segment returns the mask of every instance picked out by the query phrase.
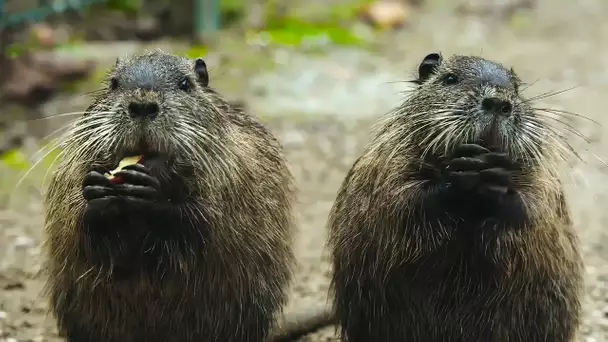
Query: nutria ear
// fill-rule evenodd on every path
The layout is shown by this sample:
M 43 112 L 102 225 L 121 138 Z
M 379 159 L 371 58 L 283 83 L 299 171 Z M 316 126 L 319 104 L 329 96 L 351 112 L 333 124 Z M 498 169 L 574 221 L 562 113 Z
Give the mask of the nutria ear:
M 209 82 L 209 77 L 207 67 L 205 61 L 201 58 L 197 58 L 194 63 L 194 69 L 195 73 L 197 76 L 197 81 L 201 86 L 206 87 L 208 86 Z
M 417 83 L 421 84 L 425 81 L 435 72 L 437 67 L 442 63 L 442 57 L 440 53 L 432 53 L 425 56 L 418 69 L 418 76 Z

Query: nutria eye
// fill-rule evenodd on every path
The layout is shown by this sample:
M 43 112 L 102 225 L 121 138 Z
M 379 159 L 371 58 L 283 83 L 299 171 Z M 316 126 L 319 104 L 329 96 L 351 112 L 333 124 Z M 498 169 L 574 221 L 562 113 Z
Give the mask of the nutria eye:
M 449 74 L 445 76 L 443 82 L 447 85 L 452 85 L 458 83 L 459 80 L 457 76 L 453 74 Z
M 117 79 L 115 78 L 111 78 L 110 83 L 110 87 L 108 87 L 112 90 L 116 90 L 119 86 L 119 83 Z
M 179 88 L 182 90 L 187 92 L 190 91 L 191 87 L 191 83 L 190 83 L 189 79 L 183 79 L 179 84 Z

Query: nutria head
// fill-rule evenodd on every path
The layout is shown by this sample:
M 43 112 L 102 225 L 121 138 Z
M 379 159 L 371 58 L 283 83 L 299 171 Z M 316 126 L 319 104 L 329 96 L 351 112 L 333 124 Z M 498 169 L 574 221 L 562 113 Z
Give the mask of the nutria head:
M 508 153 L 524 164 L 537 163 L 543 154 L 548 141 L 556 141 L 552 131 L 522 95 L 520 89 L 522 82 L 513 69 L 509 69 L 498 63 L 475 56 L 463 56 L 457 55 L 444 59 L 439 53 L 432 53 L 425 56 L 418 69 L 417 87 L 395 113 L 403 125 L 404 143 L 415 144 L 422 154 L 446 154 L 456 145 L 466 143 L 474 143 L 488 147 L 494 150 Z

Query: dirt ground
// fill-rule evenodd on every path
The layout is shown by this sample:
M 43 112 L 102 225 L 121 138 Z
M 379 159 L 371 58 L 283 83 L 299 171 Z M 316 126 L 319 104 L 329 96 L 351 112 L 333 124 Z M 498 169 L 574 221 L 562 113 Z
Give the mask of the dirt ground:
M 288 54 L 287 60 L 272 71 L 249 72 L 247 85 L 235 95 L 244 98 L 254 113 L 261 112 L 269 126 L 283 142 L 300 190 L 296 211 L 299 227 L 296 249 L 299 263 L 287 313 L 313 304 L 325 304 L 327 300 L 328 277 L 330 270 L 325 249 L 325 221 L 337 189 L 344 175 L 366 142 L 370 125 L 381 115 L 399 102 L 406 84 L 421 57 L 430 52 L 477 54 L 512 66 L 526 82 L 534 83 L 525 94 L 532 96 L 546 92 L 576 88 L 542 100 L 538 106 L 567 110 L 591 119 L 567 116 L 556 118 L 572 126 L 572 130 L 556 121 L 581 157 L 562 166 L 563 178 L 576 226 L 582 243 L 586 266 L 586 293 L 584 299 L 584 318 L 578 342 L 608 342 L 608 255 L 607 166 L 600 160 L 608 160 L 608 115 L 605 104 L 608 87 L 608 4 L 603 0 L 568 1 L 564 0 L 540 0 L 537 9 L 506 24 L 491 19 L 481 20 L 456 16 L 447 8 L 432 7 L 417 14 L 408 28 L 394 37 L 382 37 L 382 47 L 377 51 L 330 51 L 324 56 L 279 51 L 276 56 Z M 45 276 L 39 275 L 44 255 L 40 249 L 42 221 L 41 186 L 43 171 L 36 172 L 10 196 L 11 203 L 0 202 L 0 268 L 0 341 L 62 341 L 55 334 L 52 318 L 48 318 L 45 299 L 41 292 Z M 47 108 L 49 115 L 84 108 L 83 98 L 65 98 Z M 330 341 L 333 335 L 333 327 L 307 337 L 302 341 Z M 237 70 L 218 73 L 217 78 L 239 77 Z M 5 169 L 0 178 L 9 178 Z M 580 132 L 585 138 L 578 137 L 573 131 Z

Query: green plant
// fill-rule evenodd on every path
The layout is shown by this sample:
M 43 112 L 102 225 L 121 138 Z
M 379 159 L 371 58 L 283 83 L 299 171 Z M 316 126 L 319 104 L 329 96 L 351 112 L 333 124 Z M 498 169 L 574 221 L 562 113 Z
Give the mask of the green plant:
M 45 184 L 49 179 L 51 168 L 62 150 L 58 149 L 48 151 L 48 145 L 42 150 L 47 154 L 42 156 L 38 163 L 34 163 L 28 159 L 26 155 L 23 151 L 17 149 L 11 150 L 4 154 L 0 155 L 0 173 L 3 175 L 0 178 L 0 206 L 6 205 L 10 202 L 17 201 L 14 203 L 19 203 L 24 200 L 27 201 L 28 195 L 24 196 L 23 189 L 31 188 L 38 189 L 44 188 Z
M 243 18 L 245 14 L 245 7 L 246 3 L 245 0 L 219 0 L 220 6 L 220 21 L 223 26 L 229 26 Z
M 337 24 L 329 22 L 325 23 L 314 23 L 297 18 L 285 18 L 283 19 L 271 21 L 266 29 L 262 31 L 262 34 L 267 34 L 271 42 L 275 44 L 297 46 L 308 40 L 323 39 L 327 39 L 332 43 L 337 45 L 360 46 L 364 44 L 363 40 L 348 29 Z
M 200 45 L 195 45 L 193 46 L 192 46 L 182 54 L 184 56 L 191 59 L 200 57 L 204 57 L 208 52 L 208 48 L 204 46 Z
M 6 52 L 10 58 L 14 58 L 24 54 L 30 52 L 38 50 L 42 48 L 39 42 L 35 38 L 32 34 L 27 35 L 25 40 L 21 41 L 14 42 L 8 46 Z
M 20 171 L 27 171 L 31 166 L 31 164 L 23 152 L 17 149 L 13 149 L 8 151 L 0 156 L 0 161 L 2 164 L 10 169 Z
M 108 0 L 105 4 L 106 8 L 111 10 L 118 11 L 128 14 L 136 14 L 140 9 L 142 5 L 142 0 Z
M 356 20 L 360 7 L 372 0 L 355 0 L 348 3 L 326 7 L 318 8 L 307 14 L 301 14 L 296 11 L 289 12 L 283 17 L 272 15 L 277 12 L 271 9 L 277 5 L 276 1 L 268 1 L 267 18 L 266 28 L 260 33 L 267 34 L 271 42 L 282 45 L 300 45 L 305 41 L 319 39 L 327 39 L 333 44 L 339 45 L 356 46 L 361 46 L 366 43 L 362 38 L 353 33 L 349 26 Z
M 0 163 L 4 166 L 12 170 L 19 171 L 27 171 L 33 167 L 47 169 L 51 168 L 53 164 L 61 152 L 61 148 L 52 148 L 56 146 L 57 141 L 52 141 L 42 146 L 41 150 L 42 152 L 41 159 L 33 163 L 29 159 L 21 149 L 12 149 L 1 155 L 0 156 Z

